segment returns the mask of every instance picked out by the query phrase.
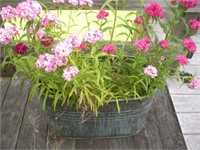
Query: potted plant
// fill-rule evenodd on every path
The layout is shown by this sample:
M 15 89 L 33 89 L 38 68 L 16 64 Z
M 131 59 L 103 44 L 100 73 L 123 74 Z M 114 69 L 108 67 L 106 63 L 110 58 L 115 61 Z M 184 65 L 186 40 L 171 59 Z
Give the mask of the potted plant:
M 8 63 L 13 64 L 16 68 L 16 74 L 20 73 L 21 79 L 27 78 L 30 79 L 33 85 L 29 96 L 30 100 L 38 91 L 38 99 L 41 99 L 43 111 L 46 111 L 49 125 L 56 134 L 70 138 L 110 137 L 111 136 L 125 136 L 135 134 L 142 128 L 152 103 L 152 99 L 156 91 L 160 91 L 164 90 L 167 84 L 166 79 L 174 76 L 178 79 L 180 73 L 179 68 L 188 64 L 188 60 L 186 56 L 188 51 L 194 53 L 196 50 L 196 44 L 190 39 L 180 39 L 175 36 L 170 34 L 171 28 L 179 22 L 185 20 L 181 16 L 187 9 L 195 7 L 198 2 L 197 0 L 179 1 L 172 0 L 166 3 L 174 14 L 173 19 L 169 20 L 168 26 L 163 23 L 164 11 L 159 4 L 152 2 L 146 5 L 142 1 L 141 12 L 129 12 L 125 15 L 119 14 L 118 7 L 119 0 L 106 0 L 99 11 L 92 10 L 93 0 L 87 0 L 55 0 L 51 3 L 44 4 L 33 0 L 27 0 L 19 3 L 16 8 L 9 6 L 3 7 L 0 13 L 3 20 L 2 26 L 0 29 L 0 40 L 7 58 L 2 62 L 1 67 Z M 187 83 L 189 88 L 197 88 L 200 82 L 196 77 L 190 74 L 181 78 L 187 78 Z M 159 40 L 152 27 L 155 23 L 159 23 L 166 35 L 164 39 Z M 188 33 L 195 31 L 200 28 L 200 21 L 194 20 L 184 24 L 188 27 Z M 47 10 L 52 7 L 56 8 L 57 13 Z M 180 65 L 177 67 L 172 67 L 176 61 Z M 80 27 L 79 25 L 84 24 L 83 17 L 85 17 L 86 24 Z M 64 15 L 65 19 L 60 19 Z M 70 10 L 67 12 L 62 9 Z

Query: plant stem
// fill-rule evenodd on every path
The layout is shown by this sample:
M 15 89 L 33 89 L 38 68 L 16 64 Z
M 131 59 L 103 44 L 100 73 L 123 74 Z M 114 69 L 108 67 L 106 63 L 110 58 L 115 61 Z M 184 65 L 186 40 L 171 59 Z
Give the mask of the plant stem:
M 117 17 L 118 3 L 118 0 L 116 0 L 115 10 L 114 17 L 114 21 L 113 25 L 112 30 L 110 41 L 111 44 L 113 39 L 116 23 L 117 19 Z
M 87 10 L 85 10 L 85 13 L 87 25 L 88 31 L 89 29 L 90 23 L 89 23 Z
M 71 22 L 72 12 L 72 10 L 70 10 L 70 15 L 68 17 L 69 19 L 68 24 L 67 28 L 68 26 L 67 32 L 69 35 L 69 31 Z

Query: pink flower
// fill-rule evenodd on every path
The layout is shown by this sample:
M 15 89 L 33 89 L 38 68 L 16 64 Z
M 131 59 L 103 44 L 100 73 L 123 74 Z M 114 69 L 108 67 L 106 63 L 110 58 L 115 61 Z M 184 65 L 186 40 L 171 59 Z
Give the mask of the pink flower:
M 65 40 L 65 42 L 70 43 L 74 46 L 73 47 L 77 48 L 80 47 L 81 43 L 82 44 L 83 39 L 80 37 L 76 35 L 71 35 L 67 36 L 67 38 Z
M 158 44 L 165 49 L 169 49 L 169 46 L 167 41 L 165 40 L 161 40 L 156 43 Z
M 190 20 L 189 23 L 190 24 L 192 29 L 196 30 L 200 29 L 200 22 L 198 20 L 194 19 L 195 20 Z
M 54 23 L 58 25 L 59 25 L 59 22 L 56 14 L 52 13 L 47 13 L 49 14 L 45 14 L 42 19 L 41 22 L 41 26 L 43 27 L 47 27 L 51 24 Z
M 81 44 L 78 48 L 79 51 L 81 51 L 85 49 L 86 49 L 86 45 L 83 43 L 81 43 Z
M 4 29 L 6 28 L 0 28 L 0 43 L 7 45 L 10 41 L 12 37 L 13 36 Z
M 36 39 L 42 39 L 45 35 L 45 33 L 42 27 L 40 27 L 37 32 L 36 35 Z M 34 31 L 36 27 L 36 24 L 33 24 L 30 28 L 30 33 L 33 34 L 34 34 L 35 31 Z
M 154 77 L 158 76 L 157 73 L 158 75 L 157 70 L 155 67 L 149 65 L 149 67 L 148 65 L 145 69 L 144 67 L 144 73 L 148 75 L 152 78 L 156 78 Z
M 165 56 L 161 56 L 160 60 L 163 61 L 165 60 Z
M 83 35 L 84 42 L 85 41 L 86 41 L 90 43 L 94 44 L 99 40 L 103 38 L 103 34 L 100 30 L 96 29 L 90 29 L 88 32 Z
M 145 37 L 141 39 L 135 43 L 137 47 L 137 48 L 140 52 L 141 50 L 148 51 L 150 47 L 149 45 L 151 42 L 151 40 L 147 37 Z
M 11 25 L 7 27 L 5 27 L 6 32 L 7 32 L 12 35 L 14 35 L 18 34 L 19 31 L 16 26 L 12 25 Z
M 64 0 L 53 0 L 53 1 L 55 4 L 64 3 L 66 1 Z
M 198 88 L 200 85 L 200 80 L 196 78 L 193 78 L 191 82 L 191 83 L 188 84 L 188 88 L 193 89 Z
M 41 13 L 42 9 L 41 5 L 36 1 L 28 0 L 24 1 L 23 1 L 17 5 L 16 12 L 17 16 L 20 18 L 26 18 L 28 20 L 32 20 L 34 19 Z
M 2 16 L 2 20 L 10 20 L 14 18 L 15 18 L 16 14 L 16 12 L 15 8 L 12 7 L 8 5 L 7 7 L 2 7 L 2 11 L 1 9 L 0 14 Z
M 79 71 L 78 68 L 75 67 L 75 66 L 71 66 L 67 68 L 63 71 L 63 78 L 68 81 L 70 81 L 72 77 L 77 75 Z
M 72 51 L 73 46 L 72 45 L 71 43 L 63 42 L 59 42 L 55 44 L 51 50 L 52 50 L 52 53 L 53 51 L 56 55 L 63 56 L 68 56 Z
M 16 26 L 12 25 L 9 26 L 4 28 L 0 28 L 0 43 L 7 45 L 9 43 L 13 36 L 14 35 L 18 34 L 18 28 L 17 30 Z
M 43 36 L 41 39 L 42 46 L 43 45 L 46 47 L 51 46 L 51 44 L 52 44 L 54 40 L 53 41 L 53 37 L 49 36 Z
M 73 6 L 77 6 L 79 2 L 77 1 L 79 0 L 68 0 L 68 3 L 72 4 Z
M 176 56 L 176 60 L 180 62 L 178 63 L 183 66 L 188 64 L 188 60 L 186 56 L 184 55 L 178 55 L 180 56 Z
M 107 53 L 113 54 L 114 56 L 115 52 L 115 48 L 113 44 L 106 44 L 102 50 L 102 52 Z
M 100 12 L 98 13 L 96 17 L 98 18 L 96 19 L 103 19 L 109 16 L 109 13 L 104 10 L 100 10 Z
M 179 0 L 179 2 L 183 7 L 188 8 L 192 8 L 196 7 L 197 3 L 198 5 L 198 0 Z
M 193 53 L 196 51 L 196 47 L 197 48 L 195 43 L 191 40 L 187 38 L 186 37 L 183 41 L 184 47 L 187 49 L 189 49 L 187 50 Z
M 134 20 L 134 22 L 139 23 L 143 23 L 145 21 L 140 17 L 136 17 Z
M 176 4 L 176 0 L 170 0 L 170 3 L 174 5 Z
M 91 0 L 79 0 L 80 5 L 83 5 L 91 7 L 93 6 L 93 1 Z
M 15 52 L 19 54 L 24 54 L 28 49 L 28 45 L 27 47 L 24 43 L 20 42 L 20 43 L 16 45 L 14 49 L 15 49 Z
M 48 72 L 55 72 L 58 66 L 62 66 L 66 65 L 67 61 L 67 59 L 65 59 L 65 61 L 63 57 L 51 54 L 45 53 L 46 54 L 42 54 L 38 57 L 40 58 L 36 61 L 36 68 L 39 68 L 43 69 Z
M 164 16 L 164 12 L 161 8 L 160 5 L 155 2 L 152 2 L 148 4 L 148 5 L 144 7 L 144 11 L 148 14 L 153 18 L 156 17 L 160 17 L 162 19 Z

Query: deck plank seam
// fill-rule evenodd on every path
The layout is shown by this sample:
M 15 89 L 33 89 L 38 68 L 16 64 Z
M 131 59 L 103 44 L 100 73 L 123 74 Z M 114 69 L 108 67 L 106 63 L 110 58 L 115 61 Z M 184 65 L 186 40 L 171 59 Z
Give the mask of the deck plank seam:
M 8 90 L 11 84 L 11 79 L 8 80 L 10 80 L 9 83 L 8 87 L 2 100 L 1 104 L 1 108 L 2 108 L 6 97 L 8 92 Z

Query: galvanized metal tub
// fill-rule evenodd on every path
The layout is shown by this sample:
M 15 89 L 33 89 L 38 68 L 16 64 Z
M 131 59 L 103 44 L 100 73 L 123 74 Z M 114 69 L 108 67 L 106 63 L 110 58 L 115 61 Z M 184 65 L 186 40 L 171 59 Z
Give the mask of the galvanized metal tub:
M 98 138 L 113 137 L 130 136 L 135 134 L 139 132 L 143 127 L 149 111 L 151 107 L 152 103 L 152 98 L 148 97 L 144 97 L 141 99 L 132 99 L 127 101 L 125 100 L 119 100 L 120 110 L 121 110 L 119 114 L 114 100 L 104 106 L 100 108 L 99 113 L 97 118 L 92 112 L 77 112 L 75 108 L 70 109 L 68 110 L 58 106 L 55 111 L 48 102 L 46 109 L 47 120 L 50 128 L 56 135 L 74 139 L 85 138 Z

